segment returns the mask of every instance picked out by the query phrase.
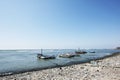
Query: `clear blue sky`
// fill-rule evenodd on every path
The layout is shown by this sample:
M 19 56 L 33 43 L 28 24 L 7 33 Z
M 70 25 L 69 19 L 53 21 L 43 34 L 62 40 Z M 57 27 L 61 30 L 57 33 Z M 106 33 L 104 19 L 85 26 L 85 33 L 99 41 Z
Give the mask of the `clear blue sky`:
M 42 48 L 113 48 L 117 46 L 120 46 L 120 0 L 0 0 L 0 49 L 11 49 Z

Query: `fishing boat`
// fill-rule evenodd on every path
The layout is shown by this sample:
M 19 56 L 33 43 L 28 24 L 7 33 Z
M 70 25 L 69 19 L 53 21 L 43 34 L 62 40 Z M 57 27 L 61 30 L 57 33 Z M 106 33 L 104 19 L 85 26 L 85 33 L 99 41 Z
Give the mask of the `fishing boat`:
M 76 54 L 84 54 L 88 52 L 85 51 L 75 51 Z
M 84 54 L 88 52 L 84 51 L 83 51 L 79 49 L 74 52 L 77 54 Z
M 118 50 L 120 50 L 120 47 L 115 48 Z
M 41 48 L 41 53 L 37 54 L 37 58 L 40 59 L 53 59 L 57 58 L 53 55 L 49 56 L 51 55 L 44 55 L 42 54 L 43 52 Z
M 95 53 L 95 51 L 90 51 L 90 53 Z
M 75 56 L 75 54 L 66 53 L 64 54 L 60 54 L 59 57 L 66 58 L 70 58 Z
M 52 56 L 40 54 L 37 54 L 37 57 L 40 59 L 55 59 L 55 56 L 54 55 Z

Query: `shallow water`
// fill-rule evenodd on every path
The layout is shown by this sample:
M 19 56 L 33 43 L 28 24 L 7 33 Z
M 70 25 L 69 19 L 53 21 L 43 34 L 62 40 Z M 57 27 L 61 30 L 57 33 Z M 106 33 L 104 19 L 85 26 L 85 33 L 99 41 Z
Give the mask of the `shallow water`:
M 85 51 L 89 52 L 86 54 L 82 54 L 79 56 L 71 58 L 59 58 L 58 55 L 64 53 L 70 52 L 74 52 L 76 50 L 72 49 L 44 49 L 43 52 L 44 54 L 51 55 L 55 55 L 56 57 L 56 59 L 48 60 L 43 60 L 37 59 L 37 54 L 41 51 L 39 50 L 0 50 L 0 72 L 1 74 L 11 72 L 9 73 L 13 73 L 17 72 L 17 73 L 31 70 L 40 69 L 48 68 L 52 67 L 61 66 L 77 63 L 81 63 L 84 62 L 92 60 L 90 59 L 95 59 L 106 56 L 107 55 L 109 55 L 114 52 L 118 52 L 119 51 L 120 53 L 120 50 L 116 50 L 104 49 L 90 49 Z M 91 51 L 95 51 L 97 53 L 89 53 Z

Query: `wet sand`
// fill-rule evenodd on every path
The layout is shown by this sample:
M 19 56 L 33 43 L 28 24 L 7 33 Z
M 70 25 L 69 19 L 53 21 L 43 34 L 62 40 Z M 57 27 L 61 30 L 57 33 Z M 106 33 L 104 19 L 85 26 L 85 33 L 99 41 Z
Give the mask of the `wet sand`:
M 120 80 L 120 54 L 113 54 L 115 55 L 105 57 L 99 60 L 94 60 L 89 62 L 91 63 L 86 63 L 74 65 L 62 67 L 49 69 L 37 71 L 28 72 L 17 74 L 15 74 L 13 75 L 0 77 L 0 80 Z

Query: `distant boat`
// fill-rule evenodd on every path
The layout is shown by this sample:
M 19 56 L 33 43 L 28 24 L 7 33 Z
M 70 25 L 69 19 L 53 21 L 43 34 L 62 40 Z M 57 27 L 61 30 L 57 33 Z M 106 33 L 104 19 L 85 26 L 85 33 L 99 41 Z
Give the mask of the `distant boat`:
M 120 50 L 120 47 L 115 48 L 118 50 Z
M 60 54 L 59 57 L 66 58 L 70 58 L 76 56 L 74 54 L 66 53 L 64 54 Z
M 73 53 L 63 53 L 65 54 L 60 54 L 59 57 L 66 58 L 70 58 L 80 56 L 79 54 Z
M 84 51 L 83 51 L 79 49 L 74 52 L 77 54 L 84 54 L 88 52 Z
M 42 49 L 41 48 L 41 53 L 37 54 L 37 58 L 42 59 L 53 59 L 57 58 L 53 55 L 52 56 L 46 55 L 41 54 L 43 53 Z
M 90 53 L 95 53 L 95 51 L 90 51 Z

